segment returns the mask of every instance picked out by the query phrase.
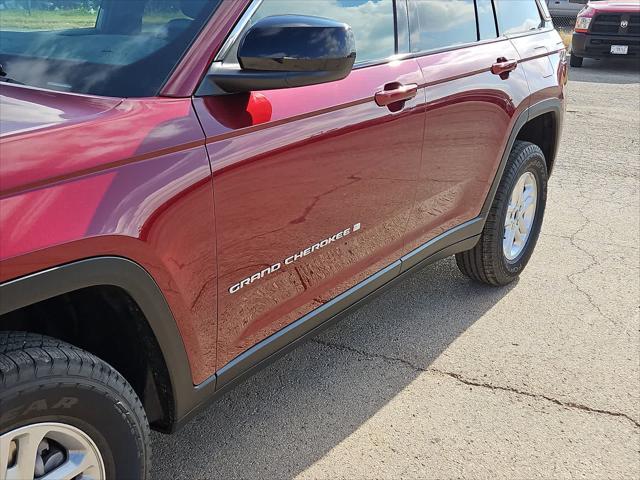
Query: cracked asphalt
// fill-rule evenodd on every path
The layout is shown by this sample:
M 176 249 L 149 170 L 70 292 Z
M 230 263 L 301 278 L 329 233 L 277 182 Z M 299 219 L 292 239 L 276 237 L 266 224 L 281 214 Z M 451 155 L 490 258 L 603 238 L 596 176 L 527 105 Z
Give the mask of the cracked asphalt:
M 286 356 L 223 397 L 172 437 L 154 433 L 154 479 L 302 479 L 545 478 L 640 479 L 640 64 L 585 61 L 585 69 L 572 69 L 564 138 L 550 189 L 545 225 L 535 255 L 519 281 L 506 289 L 495 289 L 474 284 L 460 274 L 450 258 L 413 275 L 331 329 Z

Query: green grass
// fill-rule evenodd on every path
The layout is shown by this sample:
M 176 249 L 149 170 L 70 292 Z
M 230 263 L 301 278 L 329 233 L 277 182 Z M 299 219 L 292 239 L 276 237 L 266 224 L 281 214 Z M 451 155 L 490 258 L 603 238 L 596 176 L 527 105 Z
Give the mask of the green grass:
M 93 27 L 96 23 L 97 13 L 91 13 L 87 11 L 77 10 L 69 10 L 49 11 L 35 10 L 29 15 L 26 11 L 8 10 L 0 11 L 0 29 L 5 30 L 9 30 L 13 29 L 18 30 L 52 30 Z
M 55 30 L 94 27 L 97 19 L 97 12 L 93 13 L 82 10 L 65 10 L 53 11 L 33 10 L 30 16 L 26 11 L 20 10 L 4 10 L 0 12 L 0 30 Z M 144 24 L 166 24 L 169 20 L 184 17 L 178 13 L 155 14 L 145 15 L 144 20 Z

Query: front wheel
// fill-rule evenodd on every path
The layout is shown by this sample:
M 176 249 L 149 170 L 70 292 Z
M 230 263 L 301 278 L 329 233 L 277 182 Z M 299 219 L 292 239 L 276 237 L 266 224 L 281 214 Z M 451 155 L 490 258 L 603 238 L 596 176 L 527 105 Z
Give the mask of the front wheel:
M 506 285 L 516 280 L 527 264 L 534 250 L 540 231 L 546 206 L 548 173 L 544 154 L 538 146 L 528 142 L 516 141 L 509 158 L 479 242 L 473 249 L 456 255 L 457 264 L 462 273 L 477 281 L 495 286 Z
M 0 479 L 141 479 L 147 476 L 149 468 L 149 427 L 141 402 L 127 381 L 112 367 L 90 353 L 48 337 L 17 332 L 0 332 Z

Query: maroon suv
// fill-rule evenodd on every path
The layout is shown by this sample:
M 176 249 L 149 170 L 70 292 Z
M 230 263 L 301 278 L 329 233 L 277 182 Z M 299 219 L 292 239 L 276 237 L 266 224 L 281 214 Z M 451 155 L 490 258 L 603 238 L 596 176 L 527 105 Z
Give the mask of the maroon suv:
M 0 478 L 145 478 L 149 471 L 149 427 L 170 433 L 223 392 L 417 268 L 454 254 L 464 275 L 497 287 L 515 280 L 531 258 L 542 224 L 549 176 L 553 168 L 562 126 L 567 70 L 564 45 L 553 28 L 544 2 L 533 0 L 143 0 L 29 2 L 31 10 L 4 1 L 0 24 Z

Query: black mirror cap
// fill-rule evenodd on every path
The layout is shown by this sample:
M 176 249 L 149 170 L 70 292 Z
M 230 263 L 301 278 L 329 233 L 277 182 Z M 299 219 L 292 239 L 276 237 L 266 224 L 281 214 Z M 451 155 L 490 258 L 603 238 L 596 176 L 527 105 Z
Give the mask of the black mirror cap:
M 351 71 L 356 58 L 355 39 L 350 26 L 327 18 L 295 15 L 282 15 L 263 18 L 250 28 L 242 39 L 238 51 L 238 60 L 242 70 L 269 72 L 346 72 L 345 77 Z
M 231 94 L 255 91 L 281 89 L 321 84 L 341 80 L 347 77 L 352 70 L 356 59 L 355 39 L 350 26 L 333 20 L 319 17 L 292 15 L 266 17 L 258 21 L 245 33 L 238 48 L 238 62 L 240 67 L 214 63 L 196 94 L 202 96 Z

